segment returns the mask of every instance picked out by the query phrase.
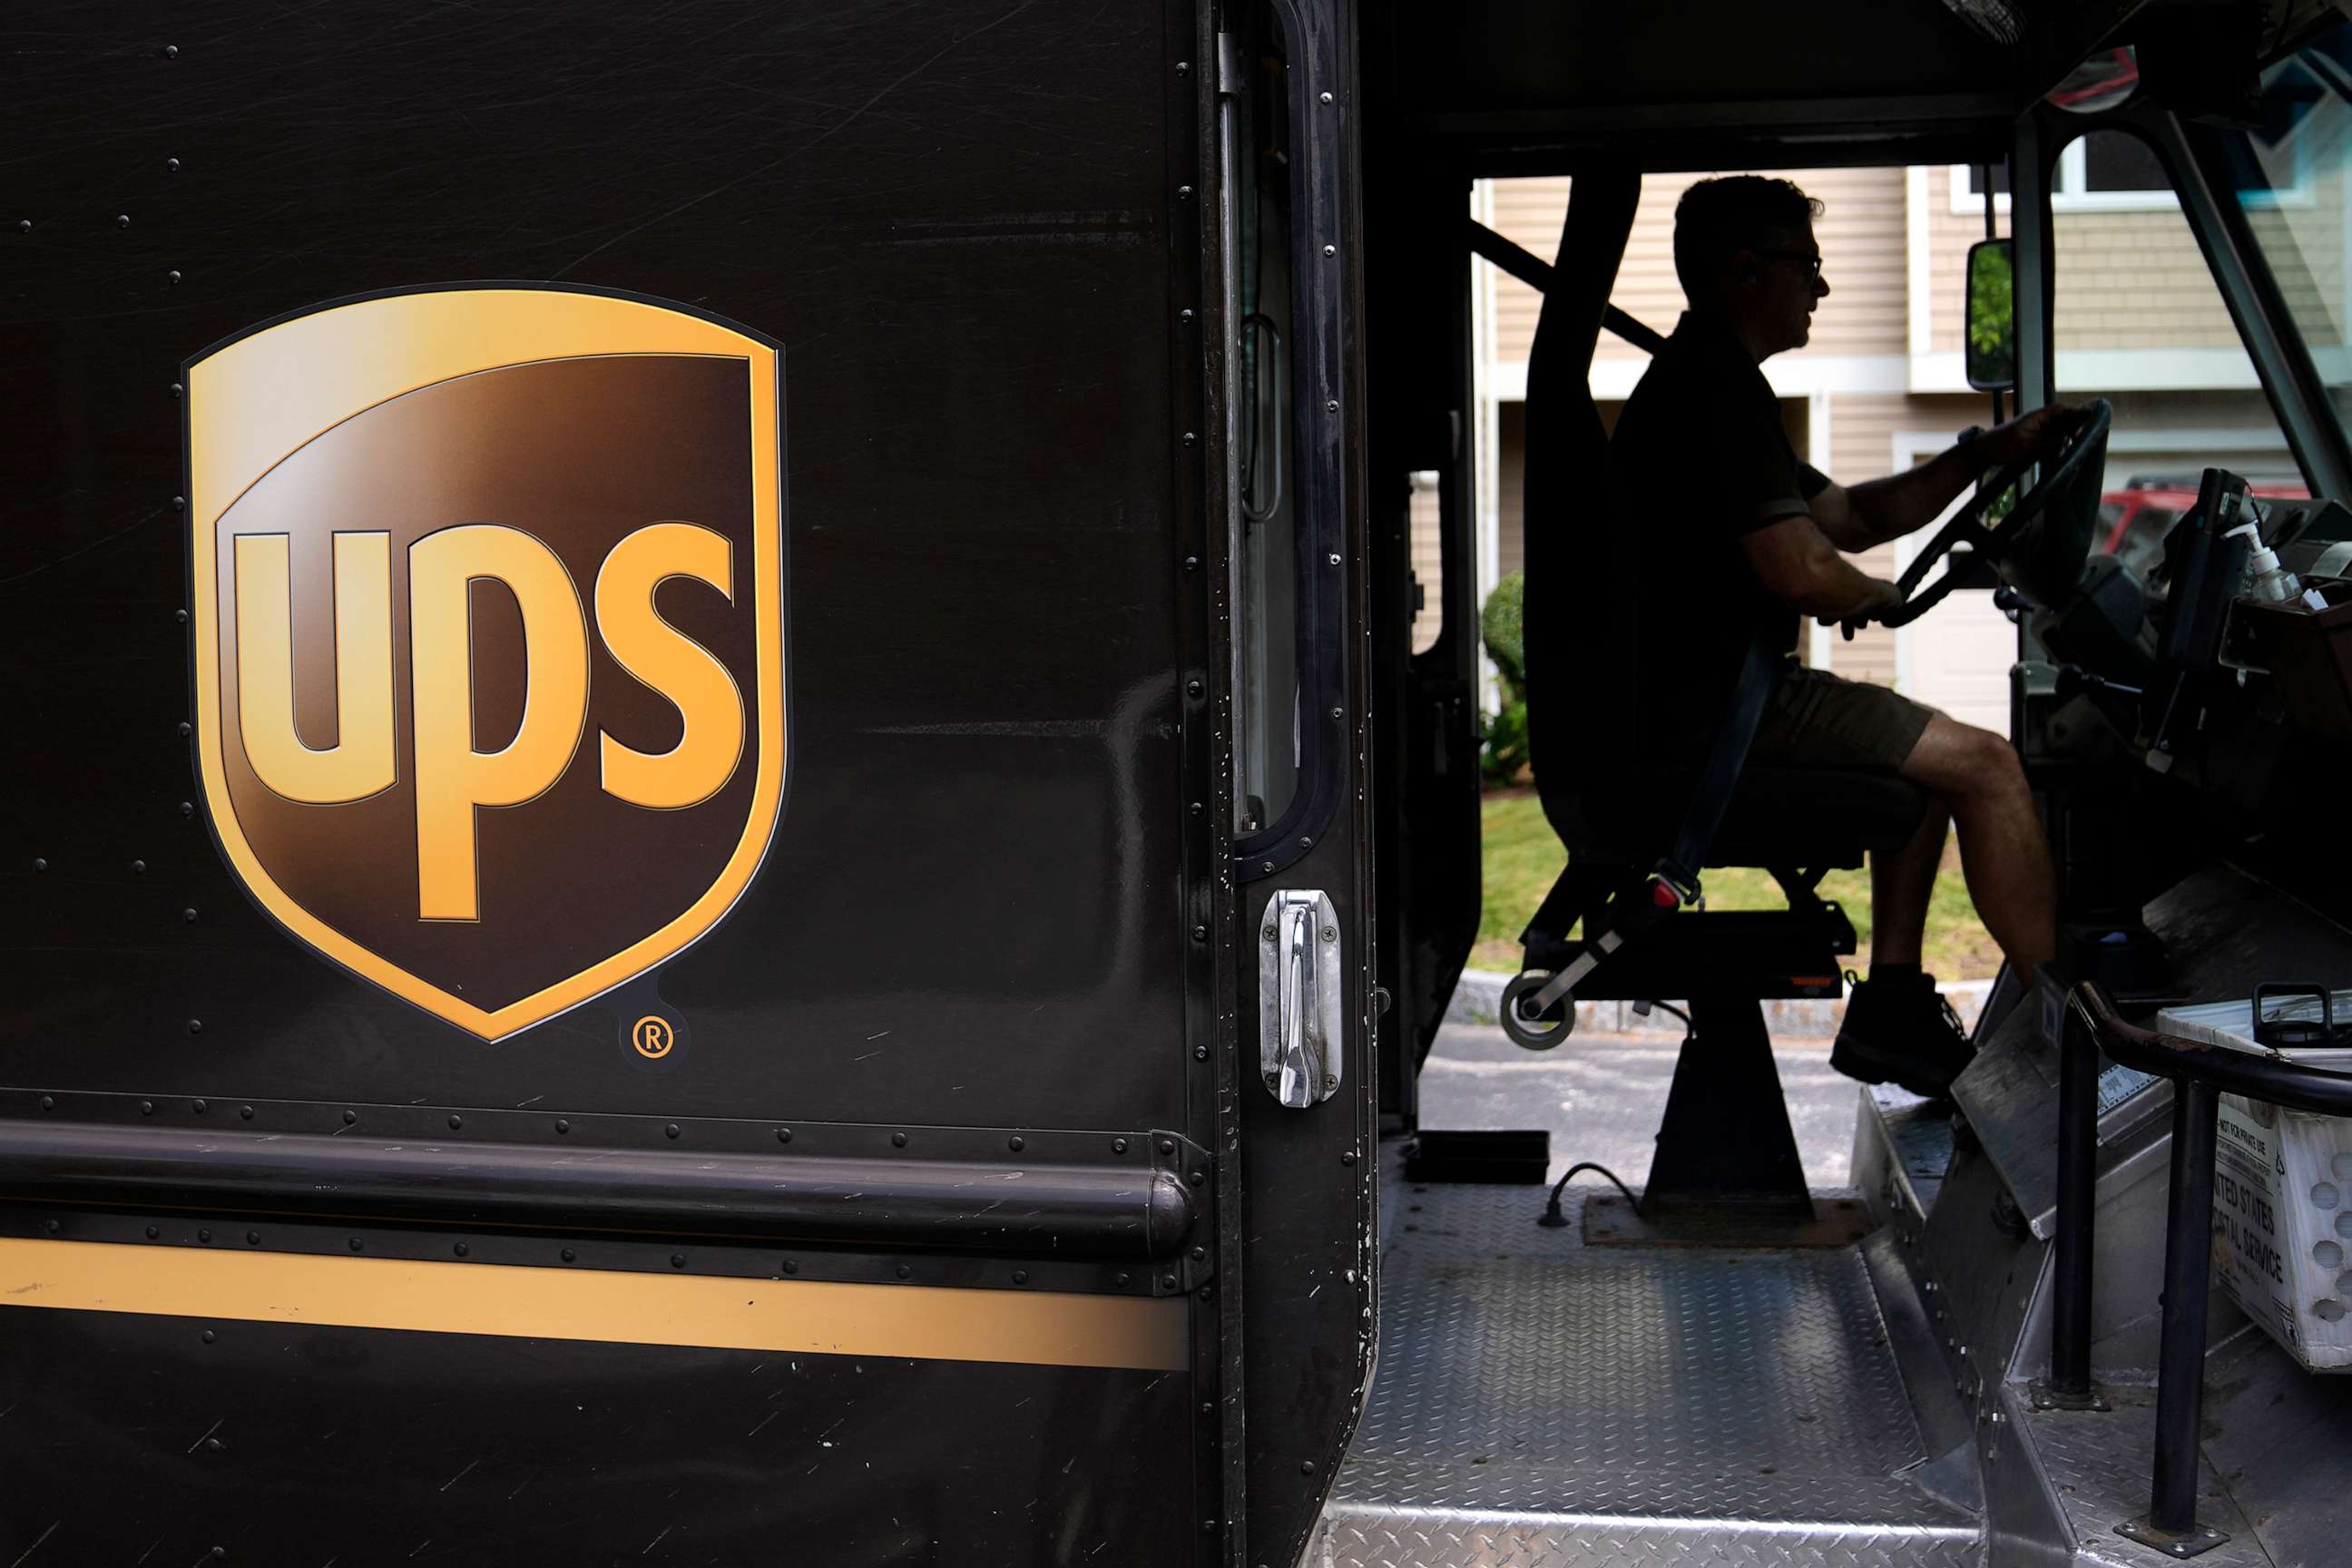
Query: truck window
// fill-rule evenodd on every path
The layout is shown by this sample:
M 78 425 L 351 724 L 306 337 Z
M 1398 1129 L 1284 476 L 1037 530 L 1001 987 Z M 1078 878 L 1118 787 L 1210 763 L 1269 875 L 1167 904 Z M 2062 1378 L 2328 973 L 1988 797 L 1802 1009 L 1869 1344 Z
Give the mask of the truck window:
M 2223 139 L 2233 194 L 2273 273 L 2296 329 L 2328 391 L 2330 405 L 2340 426 L 2352 409 L 2352 255 L 2347 255 L 2347 219 L 2352 219 L 2352 25 L 2338 24 L 2270 68 L 2263 77 L 2259 120 L 2252 129 L 2228 132 Z
M 1238 635 L 1234 687 L 1237 777 L 1234 829 L 1244 837 L 1278 822 L 1297 794 L 1307 731 L 1303 724 L 1300 658 L 1298 481 L 1293 279 L 1294 201 L 1287 58 L 1283 27 L 1273 5 L 1252 5 L 1241 43 L 1245 85 L 1235 96 L 1233 221 L 1235 232 L 1238 390 L 1234 407 L 1239 526 L 1234 551 Z
M 2282 496 L 2305 494 L 2295 461 L 2156 150 L 2132 130 L 2109 128 L 2081 134 L 2061 151 L 2052 211 L 2056 296 L 2053 323 L 2058 395 L 2068 402 L 2106 397 L 2116 410 L 2103 490 L 2102 528 L 2095 543 L 2144 572 L 2161 553 L 2164 531 L 2193 501 L 2201 470 L 2214 465 L 2248 477 L 2259 493 Z M 2098 175 L 2064 201 L 2069 168 Z

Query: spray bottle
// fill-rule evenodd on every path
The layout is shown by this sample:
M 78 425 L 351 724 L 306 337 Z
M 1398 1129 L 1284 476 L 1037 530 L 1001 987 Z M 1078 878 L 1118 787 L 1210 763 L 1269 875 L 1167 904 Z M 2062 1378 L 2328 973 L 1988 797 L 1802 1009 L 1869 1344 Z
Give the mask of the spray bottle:
M 2294 573 L 2282 565 L 2275 552 L 2263 542 L 2260 531 L 2262 511 L 2249 500 L 2248 507 L 2254 519 L 2227 531 L 2225 536 L 2248 535 L 2248 563 L 2249 581 L 2245 595 L 2259 602 L 2297 609 L 2319 610 L 2327 607 L 2325 599 L 2316 590 L 2306 590 Z

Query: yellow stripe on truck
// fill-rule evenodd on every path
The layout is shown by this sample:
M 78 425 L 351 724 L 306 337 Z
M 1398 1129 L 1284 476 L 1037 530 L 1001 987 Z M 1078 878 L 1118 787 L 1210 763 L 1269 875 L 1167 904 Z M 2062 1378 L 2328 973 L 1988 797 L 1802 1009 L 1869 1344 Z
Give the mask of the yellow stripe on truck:
M 1189 1366 L 1186 1300 L 565 1269 L 27 1239 L 0 1239 L 0 1306 L 526 1338 L 1168 1372 Z

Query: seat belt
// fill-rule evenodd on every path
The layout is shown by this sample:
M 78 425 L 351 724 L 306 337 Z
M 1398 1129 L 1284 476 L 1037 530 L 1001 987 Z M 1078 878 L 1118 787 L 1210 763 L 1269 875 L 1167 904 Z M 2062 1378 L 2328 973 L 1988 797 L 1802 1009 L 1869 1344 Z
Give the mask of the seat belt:
M 1733 795 L 1785 657 L 1774 637 L 1760 632 L 1748 646 L 1722 725 L 1710 749 L 1670 850 L 1655 862 L 1638 898 L 1621 892 L 1611 897 L 1584 951 L 1528 999 L 1524 1005 L 1538 1017 L 1572 993 L 1606 959 L 1681 908 L 1697 902 L 1702 893 L 1699 873 Z
M 1710 750 L 1670 851 L 1656 865 L 1654 874 L 1671 880 L 1682 902 L 1694 902 L 1699 894 L 1699 873 L 1734 793 L 1769 700 L 1777 683 L 1785 657 L 1771 637 L 1761 634 L 1748 644 L 1727 710 L 1725 722 Z

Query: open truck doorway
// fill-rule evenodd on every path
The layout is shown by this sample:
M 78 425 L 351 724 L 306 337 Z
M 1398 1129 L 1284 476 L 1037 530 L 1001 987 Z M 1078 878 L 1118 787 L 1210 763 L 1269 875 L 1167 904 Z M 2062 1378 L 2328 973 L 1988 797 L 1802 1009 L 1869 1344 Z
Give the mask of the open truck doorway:
M 2117 83 L 2071 75 L 2044 105 L 1923 123 L 1895 90 L 1837 134 L 1819 103 L 1720 126 L 1660 83 L 1679 118 L 1621 76 L 1589 106 L 1486 115 L 1417 75 L 1397 87 L 1414 125 L 1471 171 L 1472 374 L 1479 450 L 1471 560 L 1486 588 L 1523 568 L 1536 786 L 1568 782 L 1552 818 L 1570 863 L 1527 932 L 1526 972 L 1501 998 L 1503 1030 L 1446 1026 L 1384 1170 L 1381 1372 L 1320 1534 L 1325 1563 L 1714 1561 L 1748 1554 L 1889 1563 L 2117 1562 L 2242 1551 L 2247 1563 L 2317 1562 L 2319 1467 L 2271 1448 L 2234 1379 L 2281 1391 L 2334 1453 L 2352 1438 L 2352 1406 L 2300 1344 L 2328 1310 L 2266 1334 L 2206 1286 L 2208 1239 L 2241 1226 L 2207 1202 L 2216 1154 L 2194 1054 L 2163 1041 L 2165 1005 L 2226 993 L 2242 1013 L 2274 967 L 2352 962 L 2338 912 L 2242 837 L 2301 795 L 2280 768 L 2332 727 L 2293 676 L 2272 695 L 2312 717 L 2265 731 L 2255 577 L 2189 556 L 2218 524 L 2315 563 L 2340 535 L 2343 433 L 2333 413 L 2331 285 L 2311 281 L 2318 220 L 2287 221 L 2329 178 L 2308 163 L 2335 110 L 2312 93 L 2343 37 L 2331 24 L 2263 62 L 2263 132 L 2210 130 L 2143 80 L 2180 82 L 2179 16 L 2110 33 L 2091 61 Z M 1906 804 L 1893 780 L 1775 795 L 1752 767 L 1650 784 L 1604 633 L 1652 505 L 1606 482 L 1608 431 L 1680 299 L 1638 216 L 1709 168 L 1781 172 L 1823 199 L 1822 272 L 1864 307 L 1844 363 L 1773 362 L 1798 455 L 1894 473 L 1940 450 L 1962 426 L 2063 398 L 2095 410 L 2068 449 L 1991 482 L 1878 563 L 1911 603 L 1854 633 L 1817 632 L 1800 655 L 1935 693 L 2012 738 L 2056 845 L 2063 949 L 2039 985 L 1991 984 L 1948 1099 L 1852 1085 L 1838 1094 L 1851 1159 L 1821 1160 L 1803 1058 L 1769 1048 L 1763 1010 L 1826 1005 L 1857 945 L 1852 920 L 1820 893 L 1822 867 L 1861 866 Z M 2015 374 L 1990 384 L 1972 374 L 1962 255 L 1987 236 L 2015 258 Z M 2170 448 L 2201 472 L 2161 560 L 2109 548 L 2133 468 Z M 1830 244 L 1838 193 L 1883 195 L 1895 242 L 1876 258 Z M 1706 900 L 1744 867 L 1765 867 L 1785 892 L 1770 914 Z M 2302 1526 L 2261 1518 L 2234 1489 L 2294 1500 Z M 1626 810 L 1656 814 L 1643 852 L 1620 840 Z M 2317 1079 L 2270 1086 L 2293 1105 L 2337 1092 Z M 1985 626 L 1962 645 L 1927 629 L 1971 614 Z M 2290 247 L 2282 285 L 2260 257 L 2266 237 Z M 2320 319 L 2315 336 L 2287 331 L 2293 299 Z M 2337 589 L 2324 584 L 2298 613 L 2325 616 Z M 1562 1057 L 1511 1058 L 1501 1034 Z M 2259 1483 L 2225 1458 L 2263 1451 Z M 1618 1035 L 1638 1005 L 1654 1033 Z
M 1824 0 L 1795 7 L 1355 0 L 443 8 L 17 1 L 2 14 L 0 698 L 26 737 L 1 768 L 0 1562 L 865 1563 L 994 1568 L 1425 1568 L 1788 1560 L 1885 1567 L 2336 1561 L 2346 1456 L 2343 1080 L 2346 697 L 2345 32 L 2324 6 L 2117 0 Z M 2071 219 L 2182 225 L 2212 291 L 2194 351 L 2245 363 L 2153 565 L 2095 552 L 2097 433 L 1912 558 L 1903 587 L 1918 626 L 1972 594 L 2015 609 L 2006 730 L 2055 849 L 2063 938 L 2042 986 L 1994 986 L 1948 1105 L 1853 1091 L 1843 1177 L 1798 1152 L 1762 1007 L 1832 994 L 1853 936 L 1822 882 L 1921 804 L 1896 784 L 1741 800 L 1742 758 L 1711 826 L 1619 735 L 1662 711 L 1597 657 L 1650 518 L 1612 489 L 1597 345 L 1673 324 L 1607 305 L 1642 193 L 1715 170 L 1811 171 L 1963 226 L 1967 193 L 2010 199 L 1979 344 L 1952 278 L 1901 279 L 1904 378 L 1948 371 L 2011 410 L 2104 395 L 2111 458 L 2168 389 L 2075 380 L 2071 305 L 2134 313 L 2133 284 L 2069 297 Z M 1420 1075 L 1480 925 L 1480 589 L 1500 563 L 1498 443 L 1520 421 L 1536 771 L 1571 865 L 1512 1023 L 1565 1062 L 1607 1070 L 1572 1007 L 1690 1004 L 1650 1061 L 1659 1133 L 1615 1110 L 1614 1187 L 1540 1180 L 1591 1147 L 1584 1105 L 1443 1149 Z M 1509 182 L 1569 181 L 1559 229 L 1519 247 L 1547 303 L 1513 416 L 1464 214 Z M 1779 409 L 1791 454 L 1867 429 L 1805 395 Z M 1724 860 L 1790 890 L 1780 910 L 1723 908 Z

